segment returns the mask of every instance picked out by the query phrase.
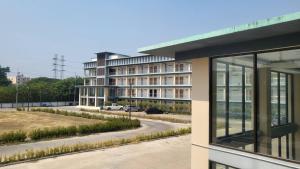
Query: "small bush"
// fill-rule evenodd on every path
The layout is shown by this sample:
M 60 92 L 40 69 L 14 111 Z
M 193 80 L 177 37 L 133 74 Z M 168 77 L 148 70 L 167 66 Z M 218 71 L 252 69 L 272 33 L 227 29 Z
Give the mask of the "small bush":
M 11 132 L 7 132 L 0 135 L 0 142 L 3 143 L 7 143 L 20 142 L 24 142 L 26 138 L 26 133 L 22 131 L 13 131 Z
M 72 126 L 68 127 L 60 127 L 50 128 L 38 129 L 30 131 L 28 135 L 32 140 L 38 140 L 46 138 L 56 138 L 66 136 L 72 136 L 76 135 L 77 131 L 77 130 L 76 126 Z
M 144 111 L 148 114 L 163 114 L 163 111 L 155 107 L 152 107 L 147 109 Z
M 23 107 L 17 107 L 16 110 L 19 111 L 25 111 L 25 108 Z
M 78 133 L 81 134 L 89 134 L 94 133 L 107 132 L 121 130 L 130 129 L 140 127 L 140 121 L 136 119 L 135 120 L 131 120 L 124 118 L 116 118 L 113 120 L 111 120 L 106 123 L 102 124 L 104 123 L 89 125 L 80 125 L 78 128 Z

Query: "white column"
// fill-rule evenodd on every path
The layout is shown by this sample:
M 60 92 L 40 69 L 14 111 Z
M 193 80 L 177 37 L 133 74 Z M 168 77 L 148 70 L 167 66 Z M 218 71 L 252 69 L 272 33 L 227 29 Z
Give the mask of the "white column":
M 94 103 L 95 101 L 94 106 L 97 107 L 97 99 L 98 101 L 97 96 L 97 87 L 94 87 L 95 91 L 95 99 Z
M 89 88 L 87 86 L 86 91 L 87 91 L 86 96 L 86 106 L 90 105 L 89 104 Z
M 81 106 L 81 90 L 82 90 L 80 86 L 79 89 L 79 101 L 78 99 L 79 103 L 79 106 Z M 75 90 L 76 90 L 76 89 L 75 88 Z

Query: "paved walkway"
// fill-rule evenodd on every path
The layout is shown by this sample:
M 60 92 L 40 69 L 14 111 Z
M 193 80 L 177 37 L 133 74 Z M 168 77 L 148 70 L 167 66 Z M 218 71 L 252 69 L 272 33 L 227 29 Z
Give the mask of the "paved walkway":
M 3 169 L 61 169 L 59 168 L 68 169 L 190 169 L 190 135 L 185 136 L 175 137 L 171 138 L 136 144 L 107 149 L 64 156 L 42 160 L 3 167 Z

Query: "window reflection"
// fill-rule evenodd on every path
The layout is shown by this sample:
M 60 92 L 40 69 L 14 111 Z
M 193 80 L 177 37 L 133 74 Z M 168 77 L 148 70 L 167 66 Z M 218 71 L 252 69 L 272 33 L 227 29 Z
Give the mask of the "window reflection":
M 232 167 L 228 165 L 223 164 L 212 161 L 210 161 L 210 169 L 237 169 L 239 168 Z
M 231 147 L 273 156 L 275 157 L 300 161 L 300 134 L 299 130 L 300 120 L 300 50 L 289 50 L 285 51 L 281 51 L 265 53 L 260 53 L 256 55 L 247 55 L 213 58 L 211 63 L 212 69 L 212 81 L 211 85 L 212 91 L 211 95 L 212 99 L 211 104 L 211 123 L 212 131 L 211 135 L 213 143 L 220 144 Z M 254 131 L 255 120 L 257 122 L 256 131 Z M 254 85 L 254 77 L 258 82 Z M 257 92 L 256 101 L 254 96 L 255 92 Z M 254 120 L 254 112 L 257 118 Z
M 215 127 L 213 138 L 214 142 L 231 146 L 238 148 L 244 149 L 249 151 L 253 151 L 253 146 L 251 146 L 253 139 L 253 95 L 253 63 L 252 65 L 253 55 L 246 55 L 244 56 L 229 57 L 223 58 L 218 58 L 213 60 L 213 105 L 213 113 L 215 117 L 213 122 Z
M 298 87 L 294 87 L 300 85 L 300 81 L 298 81 L 300 74 L 300 59 L 299 50 L 291 50 L 287 51 L 283 51 L 258 54 L 257 58 L 258 62 L 258 77 L 259 97 L 258 95 L 259 103 L 259 117 L 258 121 L 259 125 L 258 131 L 258 152 L 280 158 L 296 160 L 300 160 L 300 155 L 297 149 L 297 142 L 299 142 L 298 135 L 298 116 L 296 112 L 300 110 L 297 105 L 298 98 L 300 93 Z

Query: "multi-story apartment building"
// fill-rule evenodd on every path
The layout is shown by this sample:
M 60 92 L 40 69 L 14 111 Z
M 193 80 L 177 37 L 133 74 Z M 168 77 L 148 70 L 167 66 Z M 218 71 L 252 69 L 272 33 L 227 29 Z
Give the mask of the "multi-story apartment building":
M 192 61 L 193 70 L 192 99 L 192 112 L 191 163 L 192 169 L 291 169 L 300 168 L 300 36 L 300 12 L 272 18 L 233 27 L 146 47 L 139 49 L 138 52 L 173 57 L 177 60 L 188 59 Z
M 13 83 L 11 84 L 16 84 L 20 85 L 25 83 L 31 80 L 31 79 L 30 77 L 26 77 L 22 74 L 18 72 L 16 76 L 8 76 L 8 79 Z
M 176 61 L 171 57 L 149 55 L 133 56 L 134 57 L 108 52 L 103 52 L 101 53 L 97 53 L 97 57 L 91 61 L 84 63 L 84 85 L 79 87 L 79 105 L 82 106 L 101 107 L 106 102 L 116 102 L 116 101 L 129 99 L 131 94 L 132 101 L 137 101 L 147 100 L 160 103 L 172 104 L 176 102 L 183 102 L 190 103 L 191 93 L 191 75 L 192 69 L 190 61 Z

